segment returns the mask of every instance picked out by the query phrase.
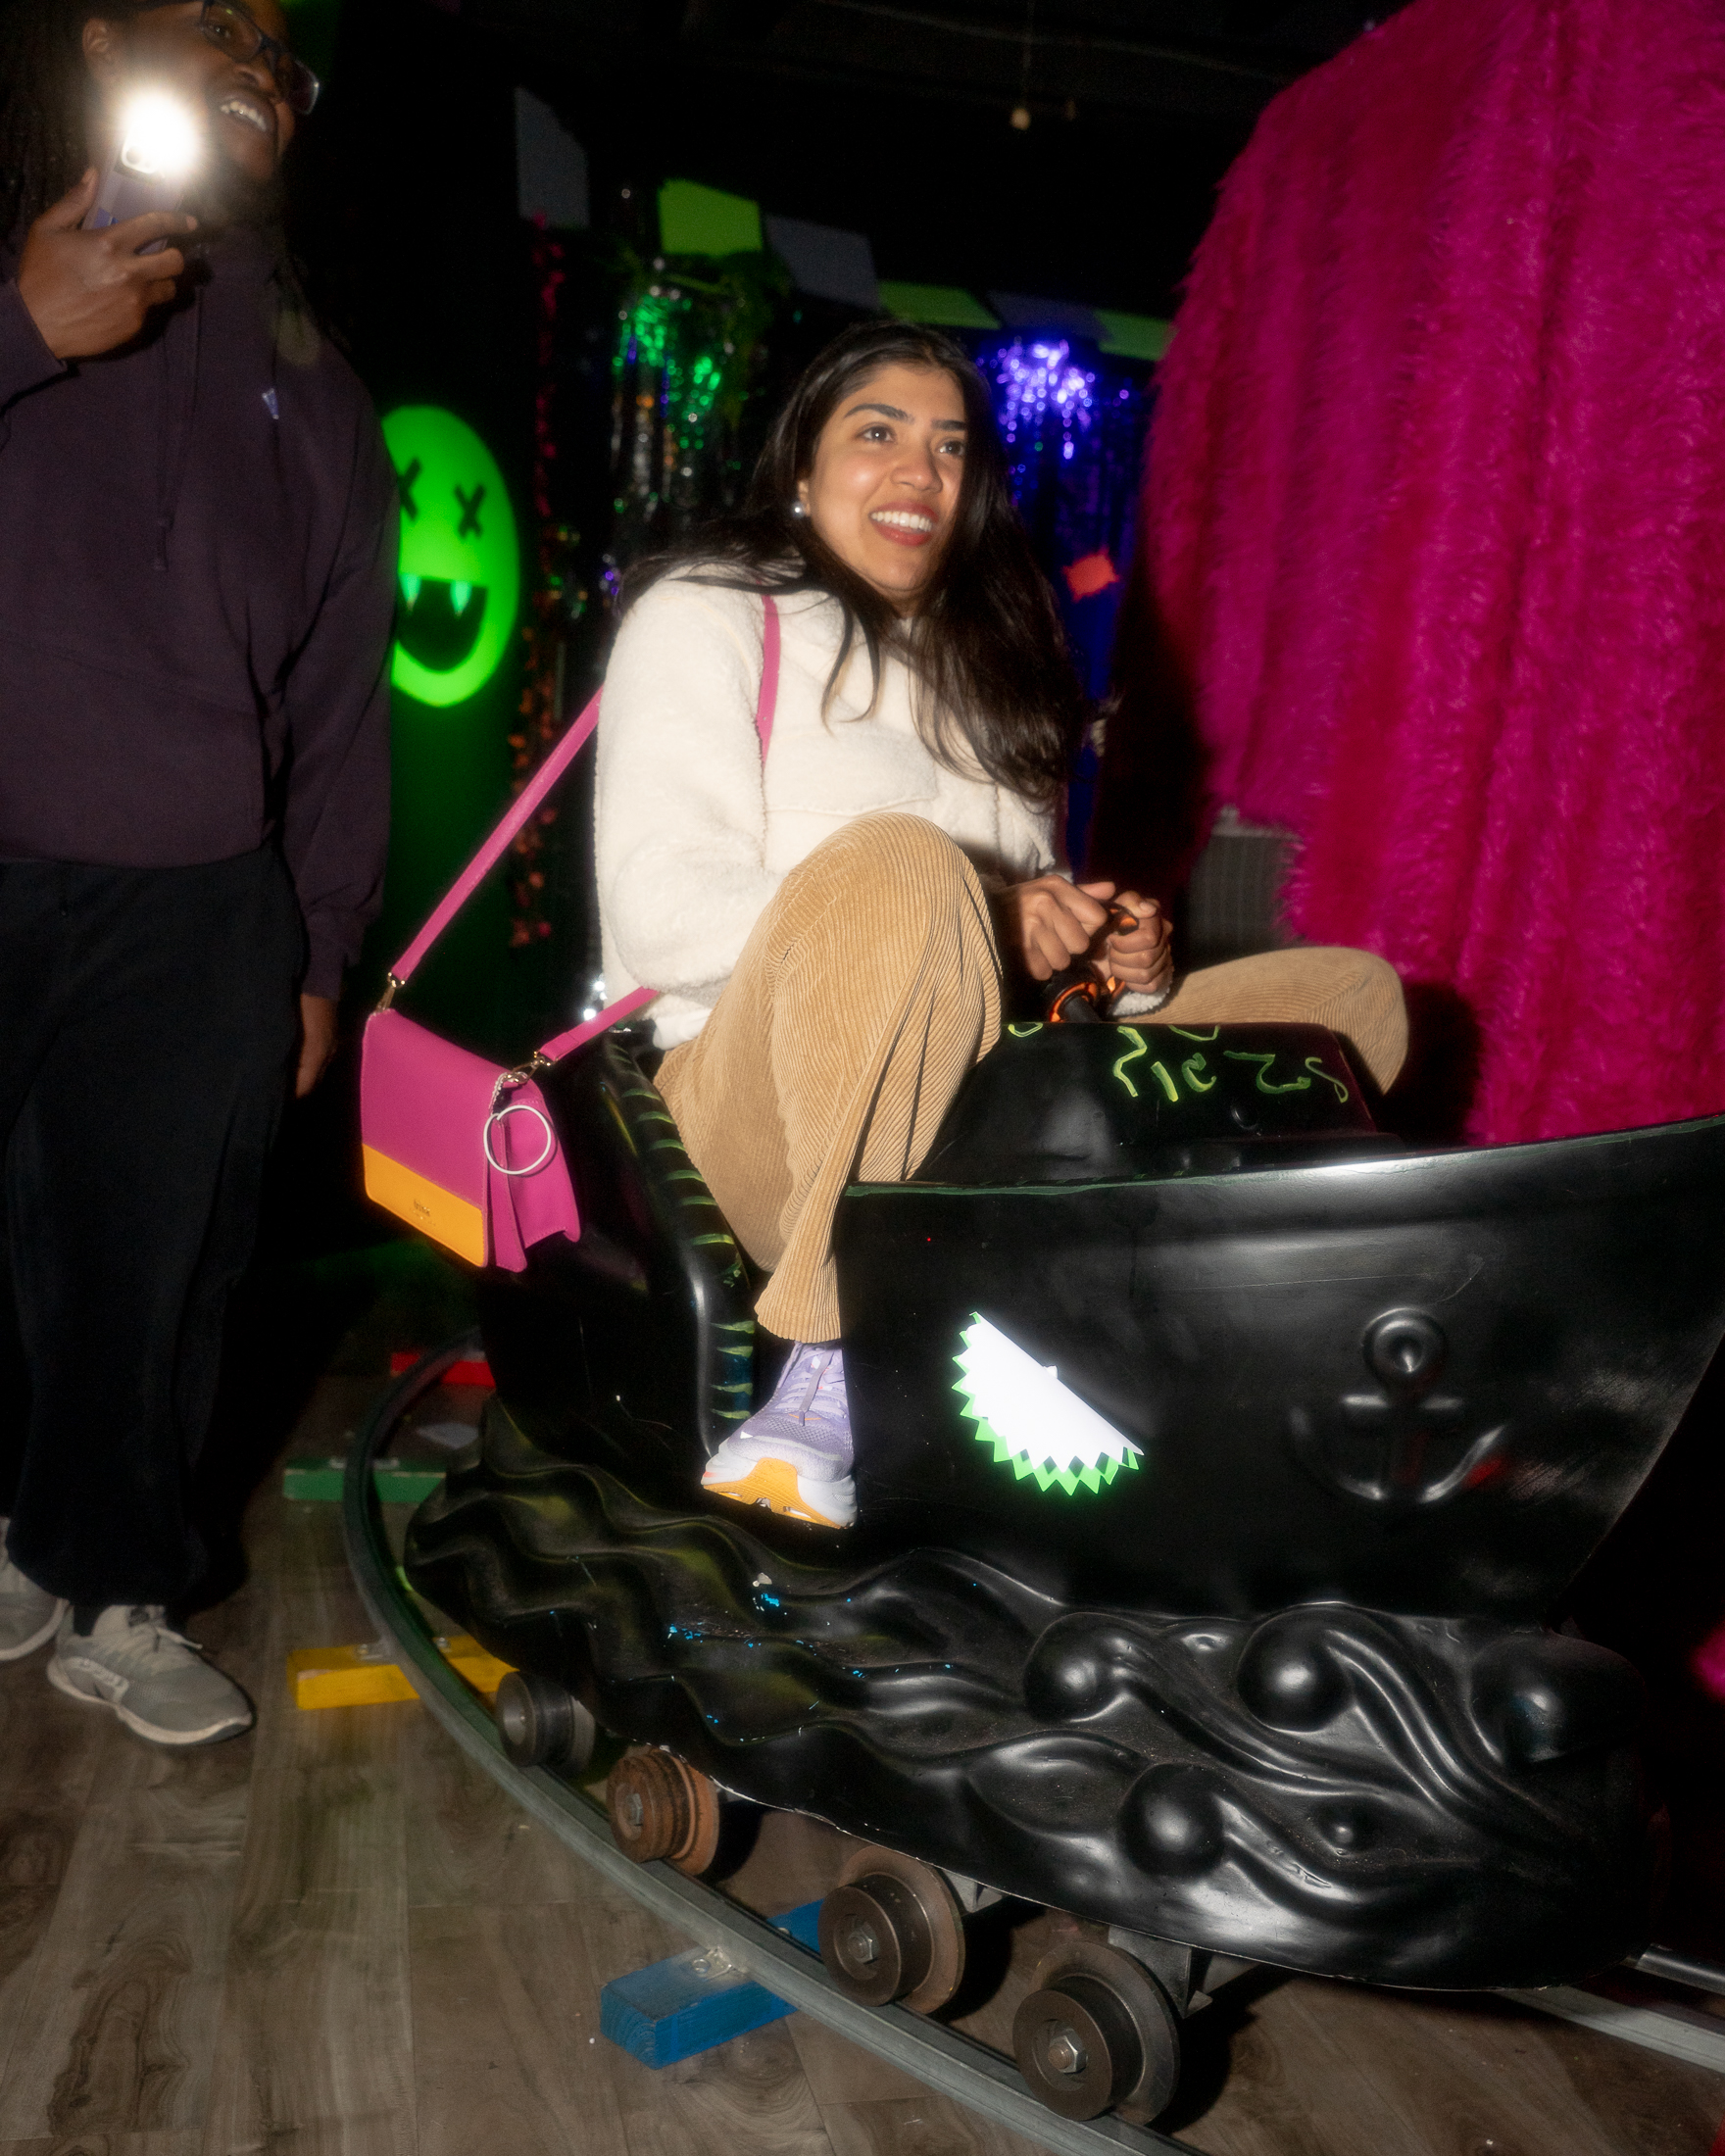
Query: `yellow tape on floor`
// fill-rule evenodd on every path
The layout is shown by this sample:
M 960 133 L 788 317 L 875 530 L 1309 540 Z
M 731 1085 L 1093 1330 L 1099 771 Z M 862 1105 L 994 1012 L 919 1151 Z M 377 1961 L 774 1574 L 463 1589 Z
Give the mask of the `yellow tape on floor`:
M 410 1700 L 417 1696 L 407 1677 L 378 1644 L 298 1649 L 288 1656 L 288 1679 L 297 1708 L 306 1709 Z M 438 1638 L 436 1644 L 458 1673 L 483 1694 L 492 1694 L 512 1666 L 498 1659 L 469 1637 Z

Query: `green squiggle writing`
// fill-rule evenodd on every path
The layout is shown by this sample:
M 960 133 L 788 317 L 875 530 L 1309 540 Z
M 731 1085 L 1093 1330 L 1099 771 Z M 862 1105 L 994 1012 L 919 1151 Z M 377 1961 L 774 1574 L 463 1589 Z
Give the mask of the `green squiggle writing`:
M 1329 1084 L 1335 1089 L 1339 1102 L 1345 1103 L 1351 1099 L 1350 1089 L 1332 1073 L 1323 1067 L 1318 1057 L 1314 1055 L 1305 1058 L 1305 1067 Z
M 1208 1067 L 1206 1057 L 1202 1054 L 1196 1054 L 1181 1064 L 1181 1074 L 1194 1092 L 1205 1093 L 1213 1090 L 1219 1081 L 1216 1077 L 1201 1078 L 1196 1073 Z
M 1219 1037 L 1219 1025 L 1211 1028 L 1208 1033 L 1185 1028 L 1175 1025 L 1169 1025 L 1168 1030 L 1192 1040 L 1212 1043 Z
M 1136 1045 L 1118 1059 L 1112 1067 L 1112 1074 L 1123 1086 L 1133 1100 L 1140 1098 L 1134 1081 L 1126 1075 L 1125 1065 L 1148 1054 L 1148 1045 L 1135 1027 L 1123 1026 L 1119 1029 L 1122 1036 L 1132 1041 Z
M 1031 1036 L 1043 1030 L 1043 1023 L 1039 1021 L 1030 1023 L 1009 1023 L 1006 1030 L 1014 1038 L 1023 1039 Z
M 1272 1084 L 1268 1082 L 1268 1071 L 1276 1059 L 1275 1053 L 1230 1051 L 1222 1052 L 1230 1059 L 1253 1061 L 1260 1065 L 1256 1077 L 1257 1089 L 1269 1096 L 1309 1089 L 1311 1082 L 1309 1076 L 1303 1075 L 1286 1084 Z
M 1151 1065 L 1152 1071 L 1161 1084 L 1169 1101 L 1176 1103 L 1179 1099 L 1178 1089 L 1161 1061 L 1158 1060 Z

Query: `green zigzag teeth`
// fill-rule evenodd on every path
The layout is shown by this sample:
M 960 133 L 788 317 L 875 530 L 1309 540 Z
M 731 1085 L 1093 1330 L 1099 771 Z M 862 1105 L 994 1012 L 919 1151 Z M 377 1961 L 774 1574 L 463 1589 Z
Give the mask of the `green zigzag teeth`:
M 1099 1468 L 1056 1469 L 1034 1463 L 1028 1450 L 1013 1451 L 985 1419 L 974 1397 L 974 1385 L 967 1372 L 951 1389 L 966 1396 L 967 1404 L 961 1410 L 961 1416 L 974 1420 L 978 1426 L 971 1435 L 979 1442 L 992 1446 L 995 1465 L 1010 1464 L 1016 1481 L 1033 1475 L 1044 1494 L 1057 1485 L 1069 1495 L 1075 1495 L 1081 1486 L 1097 1494 L 1116 1480 L 1122 1462 L 1111 1457 Z M 1136 1470 L 1140 1462 L 1135 1451 L 1127 1454 L 1125 1464 Z
M 1036 1464 L 1027 1451 L 1015 1451 L 978 1415 L 978 1427 L 972 1434 L 978 1441 L 992 1446 L 995 1464 L 1011 1464 L 1015 1481 L 1033 1477 L 1043 1493 L 1058 1486 L 1069 1495 L 1076 1495 L 1080 1486 L 1098 1494 L 1117 1478 L 1121 1462 L 1110 1458 L 1100 1468 L 1056 1469 L 1044 1464 Z M 1135 1456 L 1128 1455 L 1128 1463 L 1135 1469 L 1138 1463 Z M 969 1409 L 965 1413 L 975 1414 L 977 1410 Z

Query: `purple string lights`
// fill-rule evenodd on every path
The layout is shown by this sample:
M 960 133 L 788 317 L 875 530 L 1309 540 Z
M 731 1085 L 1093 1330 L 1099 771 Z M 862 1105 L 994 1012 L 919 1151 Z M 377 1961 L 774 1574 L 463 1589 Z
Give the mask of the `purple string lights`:
M 996 417 L 1007 451 L 1011 491 L 1047 572 L 1055 578 L 1069 565 L 1101 550 L 1118 565 L 1127 547 L 1138 487 L 1148 403 L 1144 369 L 1101 360 L 1095 368 L 1079 364 L 1064 338 L 1019 337 L 981 350 L 978 363 L 993 387 Z
M 1042 451 L 1050 411 L 1060 434 L 1060 461 L 1070 463 L 1076 452 L 1075 434 L 1089 429 L 1096 403 L 1097 374 L 1072 363 L 1069 345 L 1062 340 L 1008 343 L 995 354 L 994 380 L 1004 394 L 997 402 L 997 417 L 1010 452 L 1024 447 L 1012 467 L 1015 494 L 1032 462 Z

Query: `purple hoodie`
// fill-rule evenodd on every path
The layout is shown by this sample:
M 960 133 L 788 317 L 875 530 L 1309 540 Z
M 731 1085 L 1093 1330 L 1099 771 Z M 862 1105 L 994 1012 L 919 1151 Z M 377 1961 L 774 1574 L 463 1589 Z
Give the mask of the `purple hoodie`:
M 0 278 L 0 857 L 132 866 L 186 866 L 249 852 L 277 835 L 308 925 L 307 991 L 333 996 L 378 903 L 388 823 L 388 652 L 393 614 L 397 527 L 392 470 L 369 400 L 345 362 L 283 298 L 271 250 L 254 233 L 229 233 L 211 246 L 208 278 L 155 318 L 144 343 L 109 358 L 62 364 L 45 347 L 14 282 Z

